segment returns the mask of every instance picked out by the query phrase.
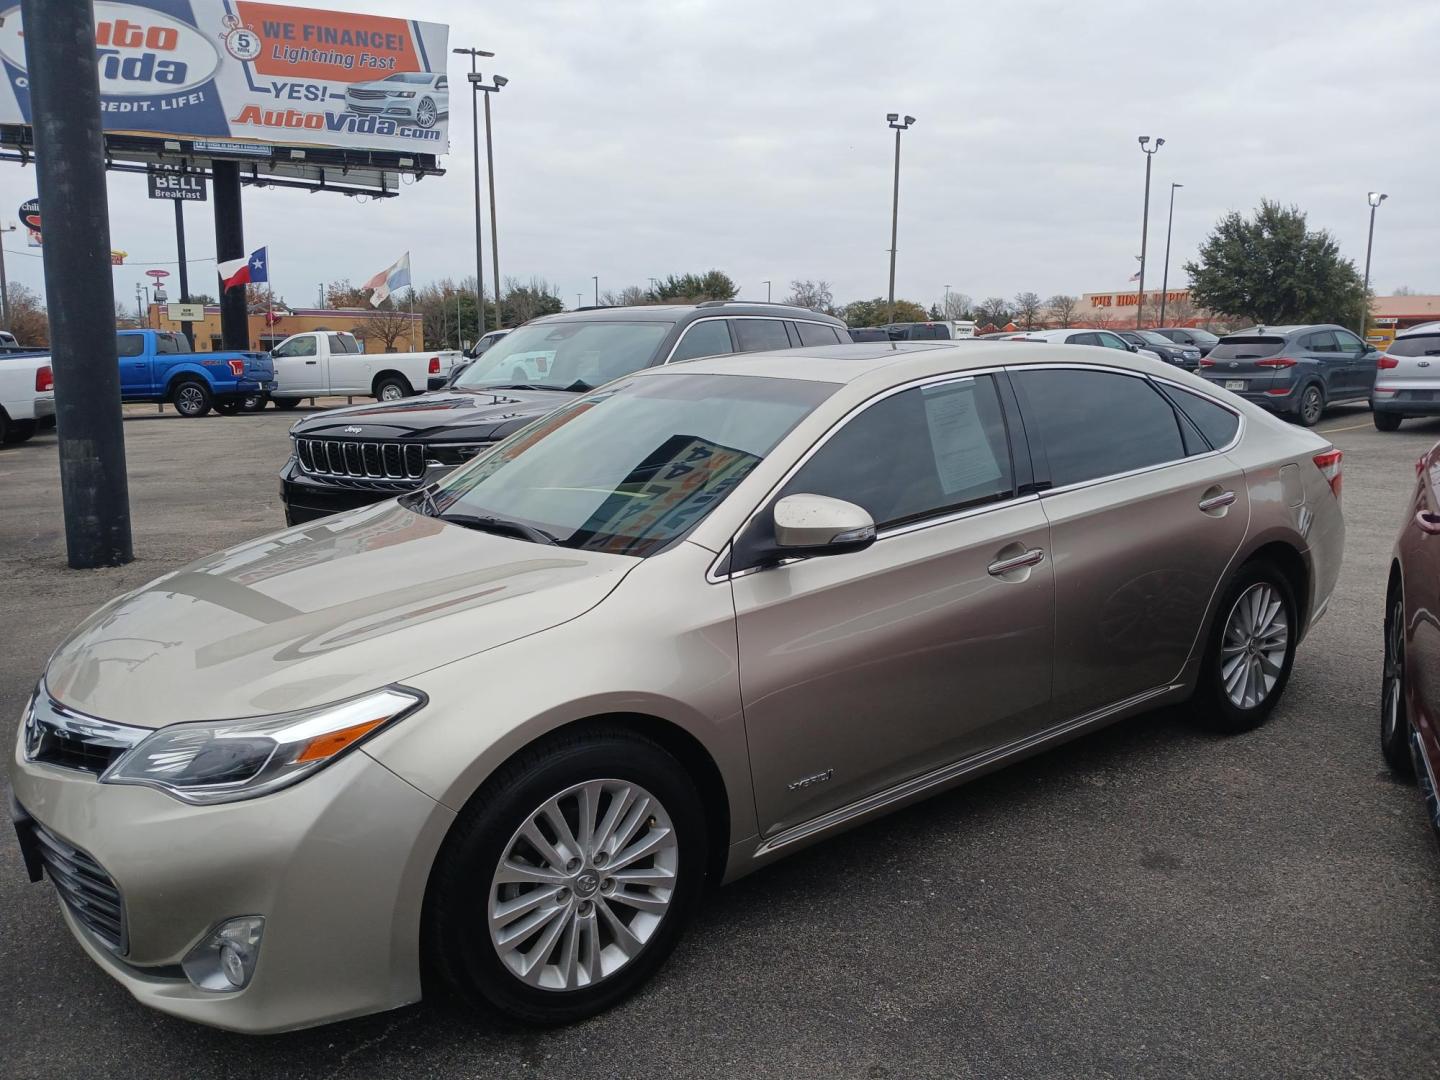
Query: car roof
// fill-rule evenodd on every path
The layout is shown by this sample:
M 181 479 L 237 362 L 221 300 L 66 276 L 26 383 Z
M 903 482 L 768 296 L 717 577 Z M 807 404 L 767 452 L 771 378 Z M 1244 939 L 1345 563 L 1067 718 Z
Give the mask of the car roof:
M 1396 339 L 1412 335 L 1432 335 L 1440 332 L 1440 321 L 1433 321 L 1427 323 L 1419 324 L 1400 331 L 1396 334 Z
M 640 322 L 645 321 L 675 323 L 683 320 L 706 317 L 753 316 L 821 322 L 839 327 L 845 326 L 840 319 L 810 309 L 777 303 L 726 301 L 705 301 L 697 304 L 664 304 L 609 307 L 583 307 L 530 320 L 530 324 L 551 322 L 592 321 Z
M 1005 366 L 1014 367 L 1049 363 L 1071 365 L 1093 361 L 1099 365 L 1170 377 L 1176 369 L 1144 355 L 1094 346 L 1037 343 L 1037 347 L 1021 350 L 1003 341 L 977 343 L 974 339 L 961 341 L 867 343 L 791 349 L 700 358 L 648 369 L 638 374 L 654 377 L 672 373 L 692 373 L 764 377 L 848 384 L 865 380 L 883 384 L 897 384 L 928 375 Z
M 1259 326 L 1233 331 L 1223 338 L 1241 336 L 1288 336 L 1298 332 L 1326 329 L 1346 329 L 1336 324 L 1290 324 L 1292 325 Z

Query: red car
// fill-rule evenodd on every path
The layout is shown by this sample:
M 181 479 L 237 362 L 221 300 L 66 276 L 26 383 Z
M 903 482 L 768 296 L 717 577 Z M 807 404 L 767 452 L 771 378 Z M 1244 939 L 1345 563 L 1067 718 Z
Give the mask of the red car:
M 1381 707 L 1381 749 L 1387 761 L 1396 774 L 1417 779 L 1429 822 L 1440 840 L 1440 674 L 1440 443 L 1416 462 L 1417 483 L 1409 513 L 1396 542 L 1387 591 Z

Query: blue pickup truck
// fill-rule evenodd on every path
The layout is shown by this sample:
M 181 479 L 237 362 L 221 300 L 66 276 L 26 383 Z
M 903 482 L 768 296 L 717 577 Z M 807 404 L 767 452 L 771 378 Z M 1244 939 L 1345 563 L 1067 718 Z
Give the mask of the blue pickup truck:
M 117 349 L 120 368 L 122 401 L 170 402 L 182 416 L 197 417 L 206 415 L 212 408 L 222 415 L 234 414 L 247 402 L 262 402 L 274 385 L 274 368 L 268 352 L 190 352 L 185 336 L 151 329 L 117 331 Z

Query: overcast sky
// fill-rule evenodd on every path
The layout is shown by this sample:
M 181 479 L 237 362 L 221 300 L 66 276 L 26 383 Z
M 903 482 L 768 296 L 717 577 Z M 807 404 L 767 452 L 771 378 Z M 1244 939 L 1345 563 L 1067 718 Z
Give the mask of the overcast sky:
M 840 303 L 886 292 L 893 142 L 884 114 L 898 110 L 918 118 L 903 138 L 897 295 L 929 303 L 951 286 L 974 297 L 1124 288 L 1139 252 L 1144 163 L 1136 135 L 1166 138 L 1154 162 L 1148 283 L 1159 284 L 1169 183 L 1177 181 L 1171 281 L 1220 214 L 1271 198 L 1300 206 L 1363 266 L 1369 189 L 1388 191 L 1377 226 L 1372 281 L 1382 295 L 1399 286 L 1440 293 L 1440 153 L 1432 138 L 1440 92 L 1440 2 L 1393 0 L 1377 9 L 1352 3 L 1011 0 L 986 4 L 895 0 L 759 3 L 692 0 L 489 3 L 406 0 L 407 16 L 451 25 L 451 43 L 496 51 L 493 70 L 512 80 L 493 103 L 502 269 L 506 275 L 547 277 L 570 306 L 598 274 L 602 292 L 670 273 L 721 268 L 741 284 L 741 297 L 764 299 L 767 277 L 780 300 L 792 278 L 826 278 Z M 446 174 L 405 188 L 399 198 L 362 204 L 338 196 L 245 188 L 246 248 L 269 245 L 275 289 L 293 305 L 313 304 L 320 281 L 367 278 L 409 249 L 417 283 L 474 272 L 469 100 L 457 91 Z M 110 176 L 111 241 L 135 264 L 175 259 L 171 206 L 146 199 L 143 177 Z M 0 168 L 0 203 L 6 222 L 35 190 L 33 169 Z M 186 207 L 190 258 L 214 256 L 212 202 Z M 42 288 L 41 263 L 14 233 L 5 242 L 10 279 Z M 393 13 L 390 0 L 312 1 L 308 6 Z M 115 269 L 116 300 L 133 304 L 140 266 Z M 192 288 L 215 292 L 213 263 L 191 262 Z

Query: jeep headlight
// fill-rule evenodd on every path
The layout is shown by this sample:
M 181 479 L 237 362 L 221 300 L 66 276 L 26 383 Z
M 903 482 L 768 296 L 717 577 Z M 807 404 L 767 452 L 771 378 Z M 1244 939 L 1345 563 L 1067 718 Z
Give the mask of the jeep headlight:
M 179 723 L 157 729 L 109 766 L 100 779 L 102 783 L 150 786 L 187 803 L 210 804 L 253 798 L 292 784 L 331 763 L 385 726 L 420 708 L 426 700 L 419 692 L 400 687 L 389 687 L 349 700 L 300 711 L 230 721 Z

